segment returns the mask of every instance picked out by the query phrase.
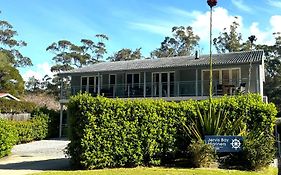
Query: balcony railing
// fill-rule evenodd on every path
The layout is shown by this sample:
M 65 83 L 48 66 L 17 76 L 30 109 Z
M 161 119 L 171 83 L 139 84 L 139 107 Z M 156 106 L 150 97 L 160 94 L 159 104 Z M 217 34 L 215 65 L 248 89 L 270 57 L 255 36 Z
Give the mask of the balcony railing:
M 125 84 L 118 84 L 116 85 L 104 84 L 100 87 L 96 86 L 73 86 L 70 88 L 62 89 L 61 95 L 61 99 L 68 99 L 71 95 L 75 95 L 80 92 L 87 92 L 95 96 L 99 94 L 106 97 L 113 98 L 130 98 L 153 97 L 172 97 L 205 96 L 209 96 L 209 81 L 197 81 L 199 82 L 191 81 L 176 81 L 178 82 L 162 83 L 151 83 Z M 232 95 L 239 93 L 243 93 L 248 91 L 248 83 L 245 79 L 244 81 L 232 81 L 225 83 L 214 81 L 213 84 L 213 96 L 219 96 L 227 94 Z M 251 92 L 257 92 L 257 81 L 251 81 Z

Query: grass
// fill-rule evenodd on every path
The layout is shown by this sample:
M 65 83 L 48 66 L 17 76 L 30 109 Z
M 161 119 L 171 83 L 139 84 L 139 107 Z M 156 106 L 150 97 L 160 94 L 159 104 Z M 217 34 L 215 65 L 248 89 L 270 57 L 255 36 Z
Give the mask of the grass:
M 151 168 L 139 167 L 137 168 L 125 168 L 109 169 L 81 171 L 52 171 L 40 173 L 32 174 L 35 175 L 230 175 L 228 174 L 235 175 L 277 175 L 277 168 L 273 168 L 271 167 L 262 171 L 256 172 L 245 171 L 231 170 L 208 169 L 187 169 L 165 168 Z

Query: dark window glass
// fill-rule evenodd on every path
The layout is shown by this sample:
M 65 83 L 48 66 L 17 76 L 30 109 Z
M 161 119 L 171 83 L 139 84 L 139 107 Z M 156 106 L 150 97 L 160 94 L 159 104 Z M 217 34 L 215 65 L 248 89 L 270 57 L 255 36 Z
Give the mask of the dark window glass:
M 110 75 L 110 84 L 115 84 L 115 82 L 116 76 L 114 75 Z
M 96 77 L 89 77 L 89 86 L 94 86 L 95 78 Z
M 82 77 L 82 86 L 86 86 L 87 84 L 87 77 Z
M 139 83 L 139 74 L 134 74 L 134 83 L 137 84 Z
M 132 74 L 127 74 L 127 82 L 128 84 L 132 84 Z
M 174 82 L 174 73 L 170 73 L 170 82 Z

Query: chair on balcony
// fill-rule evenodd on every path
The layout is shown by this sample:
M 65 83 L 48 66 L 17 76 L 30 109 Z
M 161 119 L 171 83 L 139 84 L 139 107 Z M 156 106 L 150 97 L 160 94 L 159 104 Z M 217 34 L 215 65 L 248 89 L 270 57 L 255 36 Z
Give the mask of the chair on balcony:
M 244 94 L 246 91 L 246 84 L 247 83 L 244 82 L 240 83 L 239 87 L 238 87 L 234 89 L 234 94 Z
M 217 84 L 216 91 L 216 95 L 223 95 L 223 85 L 221 84 Z

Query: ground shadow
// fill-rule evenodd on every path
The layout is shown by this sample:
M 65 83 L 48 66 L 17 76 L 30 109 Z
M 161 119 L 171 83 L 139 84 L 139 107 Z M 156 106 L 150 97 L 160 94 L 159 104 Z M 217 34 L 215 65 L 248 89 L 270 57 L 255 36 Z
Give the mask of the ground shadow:
M 61 158 L 57 159 L 52 159 L 36 161 L 27 161 L 15 163 L 11 163 L 3 165 L 0 165 L 0 169 L 19 170 L 69 170 L 70 168 L 69 159 L 65 158 Z

